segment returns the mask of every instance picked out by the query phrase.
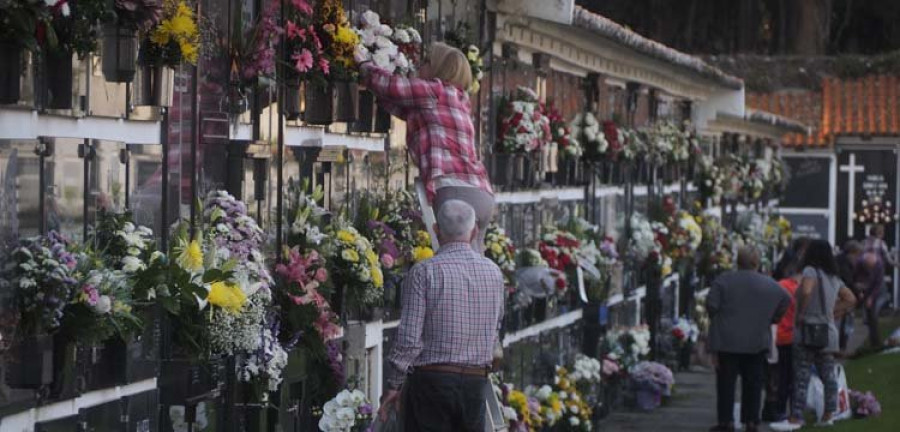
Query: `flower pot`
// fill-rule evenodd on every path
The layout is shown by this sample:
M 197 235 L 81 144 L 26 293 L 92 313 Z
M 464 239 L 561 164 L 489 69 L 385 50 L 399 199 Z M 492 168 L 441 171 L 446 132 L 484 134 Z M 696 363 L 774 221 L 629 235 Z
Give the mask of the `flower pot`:
M 102 56 L 102 71 L 106 81 L 120 83 L 131 82 L 134 78 L 136 72 L 138 48 L 138 42 L 135 30 L 115 25 L 105 25 L 103 31 Z
M 359 116 L 360 100 L 357 82 L 339 81 L 334 83 L 336 95 L 335 117 L 335 121 L 342 122 L 351 122 L 356 120 Z
M 170 107 L 172 103 L 174 88 L 174 69 L 162 66 L 143 66 L 141 70 L 140 78 L 135 87 L 135 105 L 150 106 Z
M 643 411 L 651 411 L 657 408 L 661 405 L 661 397 L 662 395 L 659 389 L 655 384 L 646 382 L 635 382 L 635 400 L 636 408 Z
M 51 109 L 71 109 L 73 97 L 73 75 L 72 52 L 64 51 L 46 50 L 44 57 L 44 70 L 45 84 L 44 107 Z
M 307 124 L 318 125 L 330 125 L 334 120 L 334 96 L 333 87 L 329 84 L 318 84 L 311 82 L 307 82 L 305 88 L 305 105 L 304 120 Z
M 18 102 L 21 95 L 20 88 L 21 75 L 22 49 L 17 43 L 8 41 L 0 41 L 0 104 L 13 104 Z
M 6 356 L 5 365 L 5 377 L 6 385 L 15 389 L 38 389 L 45 385 L 50 384 L 52 380 L 53 352 L 53 338 L 47 335 L 25 337 L 13 344 Z
M 359 90 L 358 103 L 359 103 L 357 120 L 351 124 L 351 131 L 358 132 L 372 132 L 376 107 L 375 95 L 370 91 L 366 90 Z
M 376 112 L 374 121 L 373 132 L 380 133 L 385 133 L 389 132 L 391 125 L 391 116 L 389 112 L 380 106 L 376 106 Z
M 283 111 L 287 120 L 295 120 L 299 119 L 301 114 L 300 93 L 300 86 L 299 81 L 293 80 L 295 81 L 288 82 L 284 90 Z

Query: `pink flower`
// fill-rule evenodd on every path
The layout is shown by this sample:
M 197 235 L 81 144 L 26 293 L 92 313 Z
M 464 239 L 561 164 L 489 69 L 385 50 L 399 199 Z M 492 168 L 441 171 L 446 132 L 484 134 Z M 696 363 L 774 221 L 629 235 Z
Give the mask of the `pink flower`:
M 389 269 L 391 269 L 394 265 L 395 264 L 394 259 L 391 255 L 387 254 L 383 254 L 381 257 L 381 261 L 384 268 Z
M 298 26 L 292 21 L 287 21 L 286 25 L 286 29 L 287 37 L 290 39 L 298 38 L 305 42 L 306 38 L 307 30 L 303 28 Z
M 307 15 L 312 15 L 313 11 L 312 7 L 308 4 L 306 0 L 292 0 L 291 2 L 297 10 Z
M 318 63 L 319 68 L 321 69 L 324 75 L 328 75 L 330 71 L 330 65 L 327 59 L 323 58 L 319 58 Z
M 313 66 L 313 62 L 312 53 L 307 49 L 303 49 L 301 53 L 292 55 L 292 59 L 295 60 L 295 67 L 298 72 L 304 73 L 310 70 Z
M 83 286 L 82 290 L 85 295 L 87 302 L 90 306 L 94 306 L 98 302 L 99 298 L 99 294 L 97 290 L 92 284 L 87 284 Z
M 325 268 L 320 268 L 316 271 L 315 275 L 315 279 L 319 282 L 324 283 L 327 279 L 328 276 L 327 271 Z

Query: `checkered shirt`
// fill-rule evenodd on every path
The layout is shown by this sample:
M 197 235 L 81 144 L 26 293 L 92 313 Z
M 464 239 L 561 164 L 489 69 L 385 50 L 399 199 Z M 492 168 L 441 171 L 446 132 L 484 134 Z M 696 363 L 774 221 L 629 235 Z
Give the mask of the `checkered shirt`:
M 463 186 L 476 187 L 494 195 L 485 168 L 476 151 L 474 128 L 471 117 L 468 93 L 452 85 L 446 85 L 437 79 L 427 80 L 397 76 L 381 69 L 370 63 L 365 63 L 361 66 L 365 80 L 365 84 L 378 98 L 379 104 L 391 113 L 407 122 L 407 144 L 411 156 L 417 165 L 426 190 L 429 202 L 433 202 L 436 189 L 447 186 Z
M 392 367 L 387 379 L 388 387 L 399 388 L 413 367 L 433 364 L 449 364 L 473 367 L 486 367 L 492 363 L 494 348 L 499 342 L 499 330 L 504 306 L 503 277 L 499 268 L 490 260 L 476 253 L 467 243 L 450 243 L 442 246 L 434 257 L 414 266 L 403 282 L 401 319 L 394 347 L 388 359 Z

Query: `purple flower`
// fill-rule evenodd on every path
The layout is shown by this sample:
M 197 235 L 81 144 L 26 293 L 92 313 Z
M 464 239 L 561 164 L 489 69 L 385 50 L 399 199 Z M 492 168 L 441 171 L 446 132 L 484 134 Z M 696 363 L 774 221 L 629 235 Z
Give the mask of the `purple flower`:
M 362 405 L 361 405 L 358 410 L 359 414 L 366 416 L 370 416 L 373 412 L 372 407 L 370 404 L 366 403 Z

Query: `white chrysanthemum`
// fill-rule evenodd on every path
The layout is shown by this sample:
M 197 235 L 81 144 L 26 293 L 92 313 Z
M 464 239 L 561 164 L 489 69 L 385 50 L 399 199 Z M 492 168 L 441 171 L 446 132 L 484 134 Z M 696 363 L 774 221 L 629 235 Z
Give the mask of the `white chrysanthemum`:
M 405 44 L 410 43 L 411 37 L 408 32 L 404 29 L 398 29 L 393 32 L 392 39 L 398 42 Z
M 375 12 L 371 10 L 366 10 L 361 16 L 360 21 L 363 26 L 370 27 L 375 27 L 381 25 L 380 20 L 380 16 Z
M 382 50 L 378 50 L 372 57 L 372 59 L 376 66 L 392 74 L 396 68 L 396 65 L 391 61 L 390 57 L 387 53 Z

